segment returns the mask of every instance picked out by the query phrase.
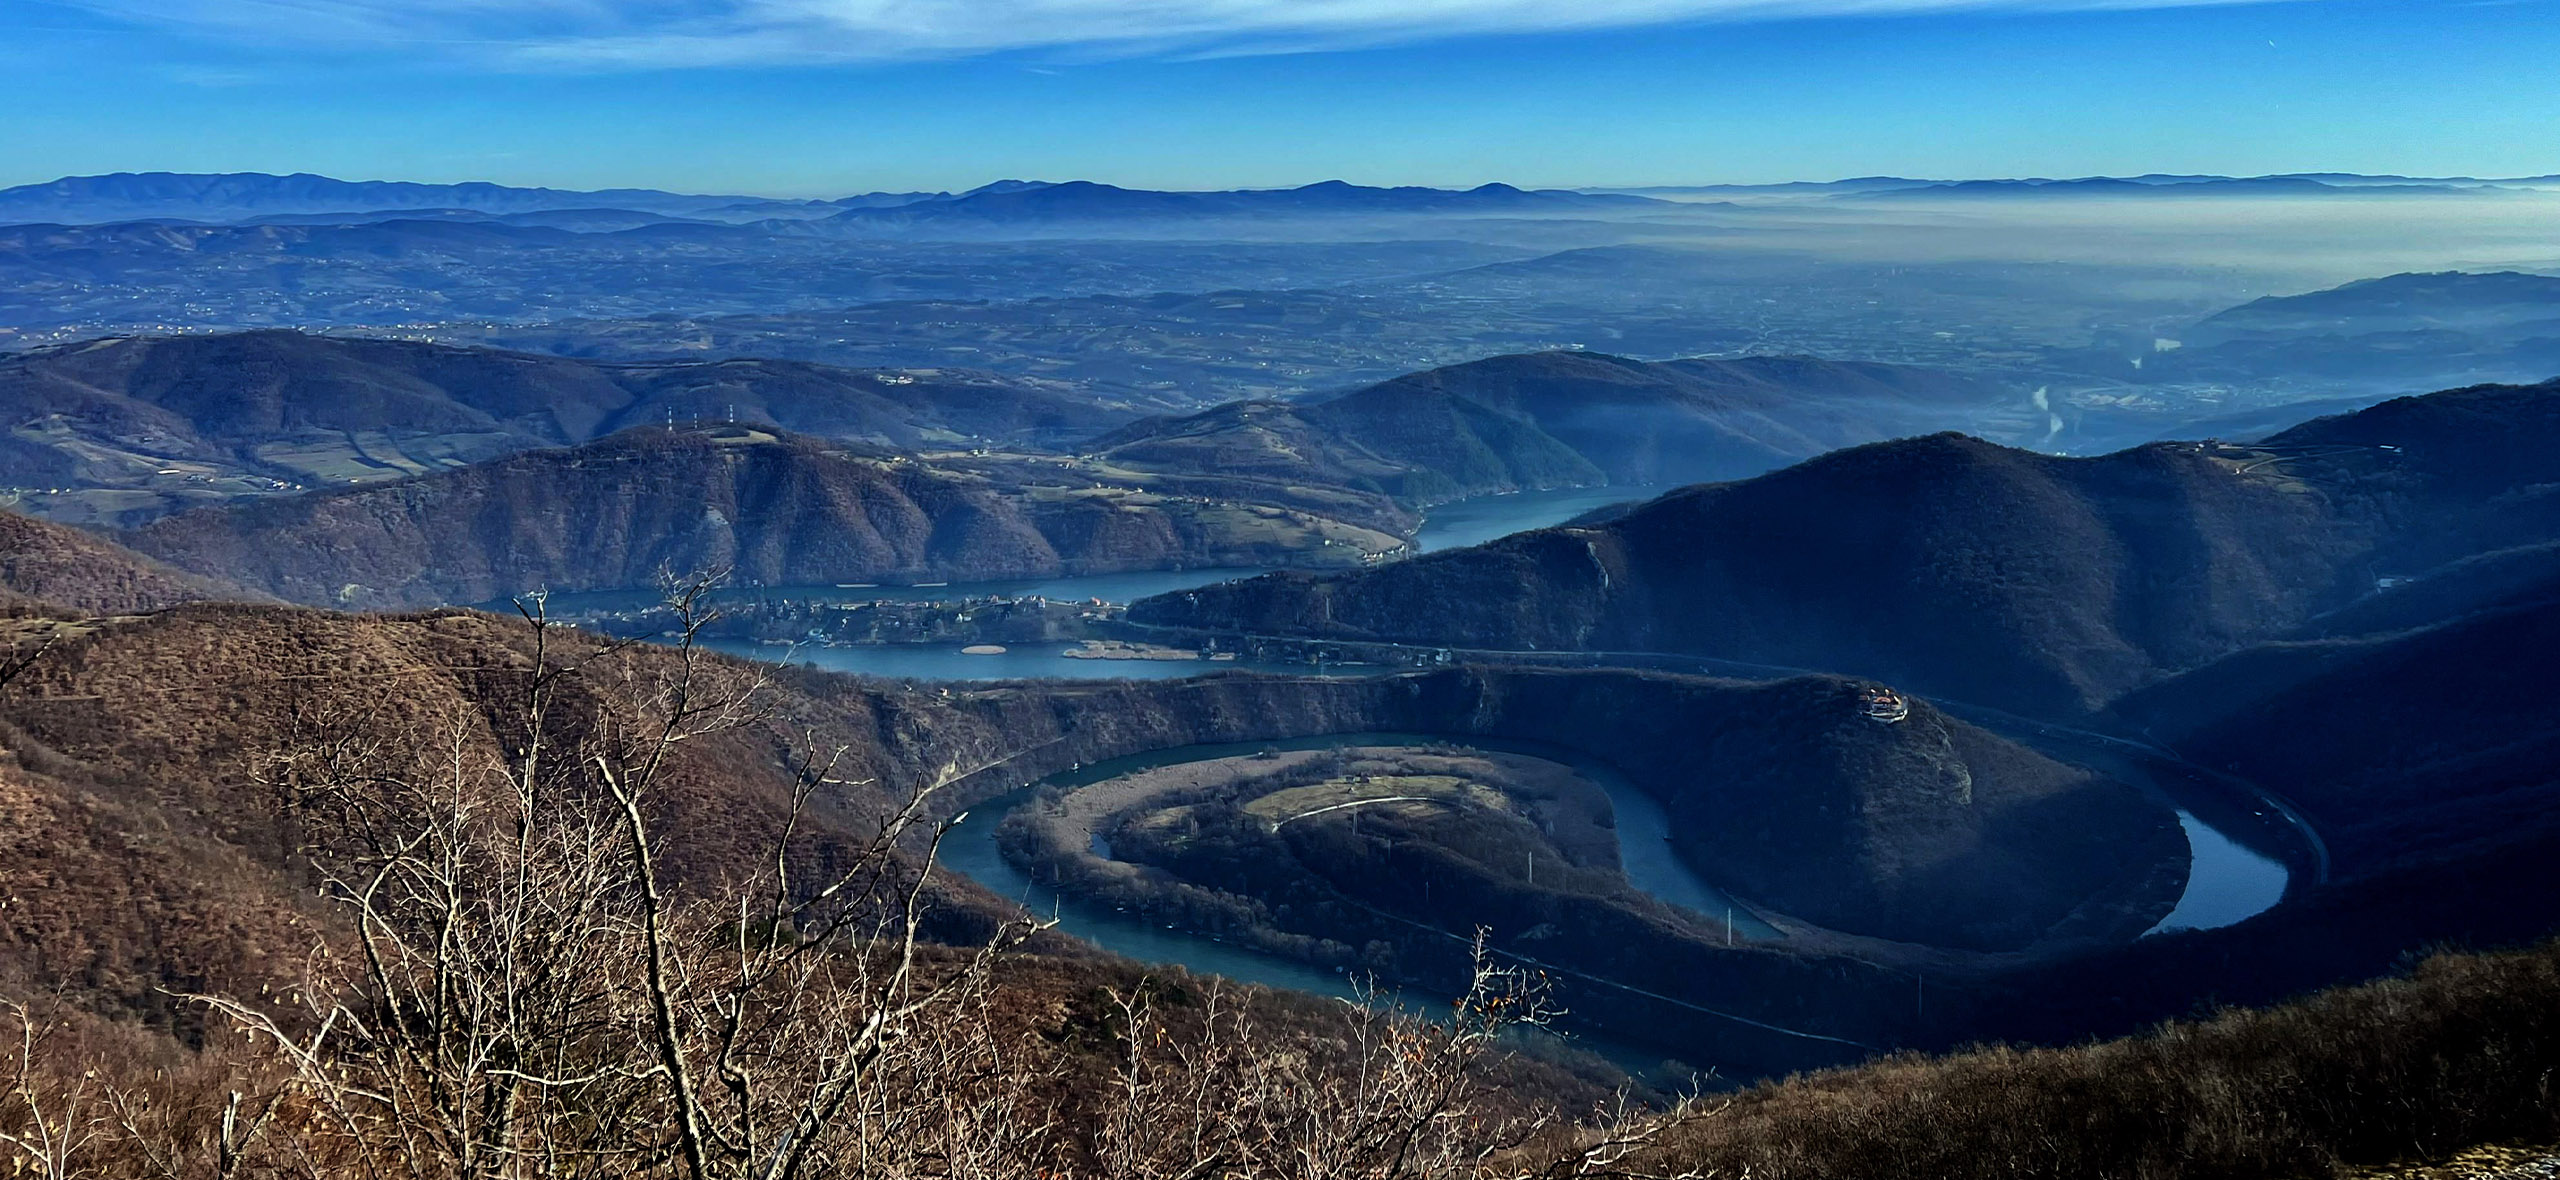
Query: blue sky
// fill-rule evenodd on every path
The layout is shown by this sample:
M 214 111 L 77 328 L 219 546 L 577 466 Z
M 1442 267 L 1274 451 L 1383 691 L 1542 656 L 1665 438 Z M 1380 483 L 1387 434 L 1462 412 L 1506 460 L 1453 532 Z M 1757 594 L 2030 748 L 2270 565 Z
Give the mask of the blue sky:
M 1822 179 L 1859 174 L 1982 176 L 2326 170 L 2489 175 L 2560 173 L 2560 0 L 2300 0 L 2229 4 L 2067 0 L 1287 0 L 0 0 L 0 185 L 120 169 L 312 171 L 339 176 L 810 195 L 965 187 L 998 177 L 1085 178 L 1146 187 L 1277 186 L 1337 177 L 1368 183 L 1587 185 Z

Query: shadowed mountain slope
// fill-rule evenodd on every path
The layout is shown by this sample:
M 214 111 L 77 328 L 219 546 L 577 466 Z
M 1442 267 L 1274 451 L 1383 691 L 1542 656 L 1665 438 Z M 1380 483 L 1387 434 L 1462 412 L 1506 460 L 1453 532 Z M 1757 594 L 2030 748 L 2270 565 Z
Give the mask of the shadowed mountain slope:
M 724 568 L 745 585 L 795 585 L 883 581 L 963 581 L 1169 567 L 1279 562 L 1316 545 L 1294 518 L 1193 499 L 1054 483 L 1031 488 L 882 451 L 743 428 L 639 428 L 575 448 L 536 451 L 388 484 L 240 501 L 166 517 L 125 535 L 132 545 L 183 568 L 216 572 L 290 600 L 359 608 L 485 602 L 532 589 L 578 590 L 649 588 L 664 574 Z
M 1243 403 L 1184 417 L 1146 420 L 1091 444 L 1089 448 L 1129 464 L 1247 471 L 1368 488 L 1421 504 L 1503 490 L 1595 484 L 1669 484 L 1744 477 L 1835 448 L 1943 426 L 2000 399 L 1996 386 L 1951 372 L 1905 366 L 1780 357 L 1643 362 L 1589 352 L 1551 352 L 1498 357 L 1417 373 L 1313 404 Z
M 1880 676 L 1951 697 L 2044 714 L 2087 710 L 2144 683 L 2287 631 L 2369 593 L 2377 581 L 2560 533 L 2560 384 L 2453 390 L 2304 425 L 2250 449 L 2163 443 L 2091 459 L 2051 458 L 1949 434 L 1855 448 L 1746 482 L 1686 488 L 1593 527 L 1550 530 L 1344 576 L 1277 575 L 1144 601 L 1132 610 L 1139 621 L 1216 630 L 1488 648 L 1664 651 Z
M 2196 760 L 2275 789 L 2297 803 L 2325 835 L 2341 871 L 2358 874 L 2455 861 L 2490 846 L 2560 839 L 2560 715 L 2551 708 L 2551 670 L 2560 664 L 2560 577 L 2543 551 L 2441 573 L 2394 594 L 2392 608 L 2339 613 L 2319 621 L 2332 637 L 2260 644 L 2133 694 L 2115 706 L 2118 716 Z M 2423 596 L 2413 594 L 2425 583 L 2460 580 L 2484 589 L 2466 601 L 2441 586 Z M 2394 630 L 2422 610 L 2438 621 Z M 2335 632 L 2358 623 L 2385 628 L 2352 636 Z

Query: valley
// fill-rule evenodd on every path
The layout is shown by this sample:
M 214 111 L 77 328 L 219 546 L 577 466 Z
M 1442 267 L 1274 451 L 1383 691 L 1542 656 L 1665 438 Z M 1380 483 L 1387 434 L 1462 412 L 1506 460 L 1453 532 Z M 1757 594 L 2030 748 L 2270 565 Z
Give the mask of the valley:
M 2274 1176 L 2527 1138 L 2560 1123 L 2525 1077 L 2551 1060 L 2560 737 L 2543 688 L 2560 642 L 2560 402 L 2546 218 L 2560 182 L 2323 176 L 1924 180 L 1625 191 L 1345 185 L 1179 191 L 1037 180 L 820 199 L 152 173 L 0 190 L 0 255 L 0 987 L 0 1032 L 24 994 L 111 1076 L 139 1061 L 210 1136 L 166 1180 L 226 1180 L 218 1091 L 292 1077 L 270 1108 L 309 1122 L 337 1061 L 388 1095 L 444 1065 L 382 1063 L 537 973 L 564 1003 L 549 1076 L 512 1059 L 470 1075 L 569 1135 L 610 1124 L 674 1173 L 678 1073 L 743 1112 L 730 1162 L 689 1177 L 752 1176 L 799 1141 L 754 1094 L 816 1060 L 855 1062 L 876 1122 L 934 1110 L 1035 1146 L 948 1139 L 899 1176 L 1167 1176 L 1132 1143 L 1216 1125 L 1263 1137 L 1182 1175 L 1276 1175 L 1266 1146 L 1337 1125 L 1303 1107 L 1407 1076 L 1467 1113 L 1416 1116 L 1469 1161 L 1306 1173 L 1327 1180 L 1548 1174 L 1902 1176 Z M 830 1047 L 739 1062 L 721 1036 Z

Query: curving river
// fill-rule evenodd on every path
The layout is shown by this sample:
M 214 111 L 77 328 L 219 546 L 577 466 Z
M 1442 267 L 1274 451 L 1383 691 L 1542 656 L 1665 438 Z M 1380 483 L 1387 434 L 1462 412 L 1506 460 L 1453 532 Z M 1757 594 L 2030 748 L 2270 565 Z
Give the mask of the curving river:
M 1055 916 L 1061 930 L 1141 962 L 1172 964 L 1252 983 L 1351 998 L 1357 990 L 1345 974 L 1151 923 L 1038 885 L 1000 855 L 995 829 L 1037 789 L 1027 788 L 974 807 L 943 846 L 941 863 L 1039 914 Z M 1780 934 L 1706 882 L 1671 851 L 1668 820 L 1660 804 L 1606 766 L 1567 751 L 1468 738 L 1371 733 L 1170 749 L 1084 766 L 1042 784 L 1074 787 L 1153 767 L 1250 753 L 1264 748 L 1319 749 L 1345 744 L 1444 741 L 1565 761 L 1603 786 L 1616 812 L 1622 865 L 1631 884 L 1655 897 L 1731 927 L 1738 938 L 1776 938 Z M 785 648 L 742 643 L 722 646 L 742 656 L 792 659 L 836 671 L 884 677 L 954 681 L 1037 678 L 1174 678 L 1237 670 L 1309 672 L 1306 665 L 1265 665 L 1242 661 L 1093 661 L 1065 657 L 1066 645 L 1018 645 L 999 655 L 968 655 L 940 645 Z M 2194 857 L 2188 885 L 2177 906 L 2151 933 L 2229 926 L 2281 901 L 2293 877 L 2286 863 L 2253 850 L 2195 813 L 2223 814 L 2202 805 L 2177 810 Z M 1650 490 L 1622 488 L 1523 493 L 1456 502 L 1433 509 L 1416 538 L 1420 552 L 1477 544 L 1509 533 L 1561 523 L 1594 509 L 1649 494 Z M 1222 569 L 1103 575 L 935 587 L 806 587 L 810 597 L 955 598 L 996 594 L 1124 601 L 1264 571 Z M 2084 748 L 2071 758 L 2160 787 L 2149 766 Z M 1632 1070 L 1659 1060 L 1658 1051 L 1587 1037 L 1584 1043 Z M 2017 741 L 2052 734 L 2046 729 L 1973 718 Z M 1759 678 L 1790 671 L 1737 666 L 1714 673 Z M 1327 674 L 1357 676 L 1391 669 L 1335 666 Z
M 2283 898 L 2291 883 L 2292 873 L 2281 861 L 2246 847 L 2183 808 L 2177 814 L 2189 840 L 2192 859 L 2188 884 L 2175 909 L 2147 934 L 2206 929 L 2232 925 L 2270 909 Z
M 1107 907 L 1081 901 L 1035 882 L 1000 854 L 995 831 L 1013 810 L 1029 801 L 1042 786 L 1081 787 L 1149 769 L 1251 754 L 1266 749 L 1294 751 L 1356 746 L 1450 744 L 1542 758 L 1567 764 L 1604 789 L 1615 811 L 1622 863 L 1630 883 L 1658 899 L 1686 908 L 1718 924 L 1730 920 L 1738 938 L 1776 938 L 1780 934 L 1699 876 L 1669 849 L 1669 822 L 1662 806 L 1611 768 L 1570 751 L 1540 745 L 1444 735 L 1374 732 L 1322 735 L 1274 741 L 1194 745 L 1099 762 L 1055 776 L 969 809 L 967 820 L 943 844 L 943 864 L 1037 913 L 1057 915 L 1061 929 L 1140 961 L 1181 964 L 1251 981 L 1347 995 L 1348 987 L 1330 971 L 1146 922 Z
M 1251 754 L 1264 750 L 1320 750 L 1353 745 L 1403 745 L 1448 743 L 1550 759 L 1571 765 L 1605 791 L 1615 811 L 1623 866 L 1631 885 L 1725 925 L 1739 938 L 1776 938 L 1780 933 L 1727 898 L 1670 852 L 1668 819 L 1660 805 L 1611 768 L 1570 751 L 1534 744 L 1428 734 L 1371 732 L 1253 742 L 1193 745 L 1102 761 L 1059 774 L 972 807 L 942 844 L 938 863 L 1056 923 L 1059 930 L 1141 963 L 1174 965 L 1243 982 L 1351 999 L 1403 997 L 1395 988 L 1371 988 L 1359 977 L 1159 924 L 1043 886 L 1002 855 L 996 833 L 1008 816 L 1046 787 L 1082 787 L 1148 769 Z M 1662 1048 L 1576 1031 L 1570 1041 L 1638 1075 L 1662 1063 Z M 1096 846 L 1096 854 L 1108 857 L 1108 844 Z

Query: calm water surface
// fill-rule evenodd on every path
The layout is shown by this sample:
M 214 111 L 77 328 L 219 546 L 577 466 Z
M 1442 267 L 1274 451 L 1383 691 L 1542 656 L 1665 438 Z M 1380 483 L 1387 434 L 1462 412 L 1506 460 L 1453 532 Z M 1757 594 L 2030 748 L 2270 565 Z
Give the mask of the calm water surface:
M 939 864 L 1058 923 L 1058 929 L 1139 962 L 1175 965 L 1244 982 L 1350 999 L 1377 998 L 1428 1012 L 1434 1005 L 1391 988 L 1369 989 L 1364 978 L 1149 922 L 1108 906 L 1081 900 L 1040 884 L 1001 855 L 995 832 L 1014 809 L 1032 801 L 1040 786 L 1084 786 L 1152 768 L 1252 754 L 1265 749 L 1316 750 L 1359 745 L 1408 745 L 1452 742 L 1567 761 L 1602 785 L 1618 810 L 1620 838 L 1630 881 L 1655 896 L 1721 918 L 1730 909 L 1738 936 L 1775 936 L 1775 931 L 1744 914 L 1668 852 L 1662 808 L 1610 769 L 1558 750 L 1440 735 L 1366 733 L 1315 736 L 1264 742 L 1205 744 L 1149 752 L 1080 767 L 972 807 L 941 847 Z M 1577 1033 L 1570 1040 L 1634 1073 L 1654 1067 L 1665 1056 L 1659 1047 Z M 1096 854 L 1108 855 L 1107 843 Z
M 1238 670 L 1334 676 L 1359 676 L 1404 670 L 1380 665 L 1323 665 L 1250 661 L 1077 659 L 1065 655 L 1071 644 L 1012 645 L 1001 655 L 968 655 L 955 645 L 894 645 L 794 646 L 742 640 L 705 641 L 711 649 L 752 659 L 800 664 L 835 672 L 887 678 L 953 681 L 981 681 L 1023 679 L 1175 679 Z
M 1416 537 L 1416 551 L 1427 552 L 1478 545 L 1517 532 L 1561 524 L 1596 509 L 1633 500 L 1648 499 L 1663 490 L 1655 487 L 1626 486 L 1514 493 L 1461 500 L 1430 509 Z
M 2175 909 L 2149 933 L 2230 926 L 2273 907 L 2285 894 L 2291 873 L 2281 862 L 2248 849 L 2183 809 L 2178 815 L 2190 842 L 2192 863 L 2188 885 Z
M 1259 568 L 1217 567 L 922 585 L 816 585 L 732 588 L 725 596 L 735 599 L 782 599 L 823 602 L 938 601 L 994 597 L 1040 597 L 1064 601 L 1100 600 L 1119 603 L 1269 572 Z M 1555 525 L 1602 506 L 1650 496 L 1657 488 L 1626 487 L 1517 493 L 1461 500 L 1431 509 L 1417 535 L 1416 550 L 1428 552 L 1477 544 L 1516 532 Z M 550 607 L 557 612 L 643 609 L 657 605 L 660 596 L 647 590 L 553 594 Z M 1144 673 L 1129 673 L 1134 678 L 1154 678 Z M 501 601 L 491 608 L 510 609 Z
M 980 804 L 943 846 L 942 865 L 1060 922 L 1060 929 L 1142 962 L 1174 964 L 1247 982 L 1350 998 L 1356 989 L 1344 974 L 1161 926 L 1039 886 L 1000 855 L 993 834 L 1006 815 L 1032 797 L 1027 789 Z M 836 671 L 884 677 L 960 681 L 1033 678 L 1171 679 L 1234 670 L 1309 673 L 1309 665 L 1236 661 L 1109 661 L 1069 659 L 1064 644 L 1018 645 L 999 655 L 963 655 L 955 645 L 798 647 L 733 642 L 714 645 L 745 657 L 798 662 Z M 1721 924 L 1729 911 L 1738 937 L 1775 938 L 1778 933 L 1731 902 L 1671 851 L 1668 819 L 1659 803 L 1605 767 L 1563 755 L 1606 789 L 1618 819 L 1622 859 L 1629 881 L 1650 895 Z M 2180 817 L 2193 849 L 2195 867 L 2179 904 L 2154 932 L 2229 925 L 2269 908 L 2284 895 L 2288 870 L 2182 811 Z M 998 595 L 1121 602 L 1255 574 L 1252 569 L 1203 569 L 916 587 L 807 587 L 760 590 L 752 593 L 824 600 L 929 600 Z M 1433 509 L 1418 534 L 1417 549 L 1426 552 L 1479 544 L 1511 533 L 1558 524 L 1597 508 L 1651 495 L 1652 488 L 1612 488 L 1523 493 L 1456 502 Z M 1077 786 L 1153 767 L 1250 753 L 1263 748 L 1316 749 L 1362 743 L 1447 741 L 1556 758 L 1559 752 L 1487 741 L 1416 735 L 1363 734 L 1171 749 L 1095 764 L 1048 781 Z M 1590 1045 L 1625 1063 L 1640 1063 L 1644 1050 L 1599 1041 Z M 1327 675 L 1367 675 L 1398 669 L 1328 665 Z M 647 595 L 633 595 L 631 605 L 646 605 Z

